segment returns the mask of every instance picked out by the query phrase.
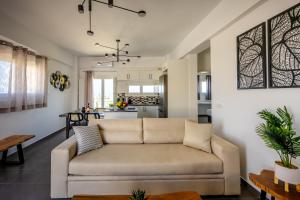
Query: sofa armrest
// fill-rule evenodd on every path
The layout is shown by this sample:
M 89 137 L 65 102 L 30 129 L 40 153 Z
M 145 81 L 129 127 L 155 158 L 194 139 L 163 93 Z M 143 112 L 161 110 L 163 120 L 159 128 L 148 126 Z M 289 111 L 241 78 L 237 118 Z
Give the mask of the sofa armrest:
M 74 136 L 73 136 L 68 139 L 53 149 L 51 153 L 51 198 L 67 198 L 68 194 L 67 193 L 67 182 L 69 167 L 69 161 L 75 156 L 76 152 L 76 140 Z
M 211 140 L 211 144 L 213 153 L 223 161 L 223 171 L 225 182 L 225 195 L 239 195 L 241 191 L 240 190 L 240 158 L 239 151 L 238 147 L 232 144 L 219 136 L 213 135 Z

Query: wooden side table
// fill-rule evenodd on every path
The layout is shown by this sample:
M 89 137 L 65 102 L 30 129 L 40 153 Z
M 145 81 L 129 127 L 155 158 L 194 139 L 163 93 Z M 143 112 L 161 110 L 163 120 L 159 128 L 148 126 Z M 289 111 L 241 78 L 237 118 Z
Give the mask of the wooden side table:
M 249 174 L 249 178 L 257 187 L 261 189 L 260 200 L 265 200 L 266 198 L 266 193 L 270 194 L 272 198 L 270 199 L 275 200 L 295 200 L 300 199 L 300 192 L 296 192 L 296 188 L 295 184 L 290 186 L 290 190 L 289 192 L 285 192 L 284 187 L 284 183 L 281 181 L 277 184 L 274 183 L 274 171 L 268 170 L 262 170 L 260 174 L 258 175 L 251 173 Z

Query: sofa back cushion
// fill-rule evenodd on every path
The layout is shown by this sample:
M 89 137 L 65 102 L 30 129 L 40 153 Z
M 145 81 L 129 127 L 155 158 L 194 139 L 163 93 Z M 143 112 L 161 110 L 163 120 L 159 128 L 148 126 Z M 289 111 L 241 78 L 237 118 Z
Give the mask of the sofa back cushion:
M 143 121 L 143 127 L 144 143 L 166 143 L 164 144 L 171 143 L 183 143 L 183 141 L 185 130 L 185 119 L 179 118 L 144 118 Z
M 186 120 L 185 123 L 185 134 L 183 142 L 183 145 L 202 150 L 206 152 L 211 153 L 211 143 L 212 129 L 212 125 L 208 123 L 206 124 L 199 124 L 196 122 L 194 122 Z
M 143 143 L 143 137 L 142 130 L 143 132 L 142 120 L 140 119 L 100 119 L 102 120 L 98 120 L 98 124 L 102 138 L 104 143 L 112 143 L 110 144 L 116 143 L 114 144 L 121 143 Z

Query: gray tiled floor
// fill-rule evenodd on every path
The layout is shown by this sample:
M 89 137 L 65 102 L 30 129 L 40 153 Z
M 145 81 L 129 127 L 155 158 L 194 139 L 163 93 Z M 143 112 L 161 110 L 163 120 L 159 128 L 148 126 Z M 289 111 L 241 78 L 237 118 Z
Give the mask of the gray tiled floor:
M 50 153 L 53 148 L 64 140 L 65 135 L 63 131 L 59 133 L 54 135 L 25 149 L 25 164 L 21 166 L 0 166 L 0 200 L 49 200 L 50 198 L 49 194 L 50 190 Z M 239 196 L 225 196 L 203 197 L 204 200 L 255 200 L 259 199 L 259 194 L 254 190 L 250 187 L 242 184 L 242 194 Z

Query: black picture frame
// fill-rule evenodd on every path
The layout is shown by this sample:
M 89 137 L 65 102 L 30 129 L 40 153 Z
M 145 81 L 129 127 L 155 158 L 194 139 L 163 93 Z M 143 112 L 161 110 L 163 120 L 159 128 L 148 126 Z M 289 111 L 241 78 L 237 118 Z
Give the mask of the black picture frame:
M 300 56 L 299 52 L 300 46 L 300 2 L 294 6 L 288 9 L 269 19 L 267 23 L 268 25 L 268 62 L 269 88 L 300 88 Z
M 256 26 L 241 34 L 237 36 L 237 89 L 263 89 L 267 88 L 266 55 L 266 26 L 265 21 Z

